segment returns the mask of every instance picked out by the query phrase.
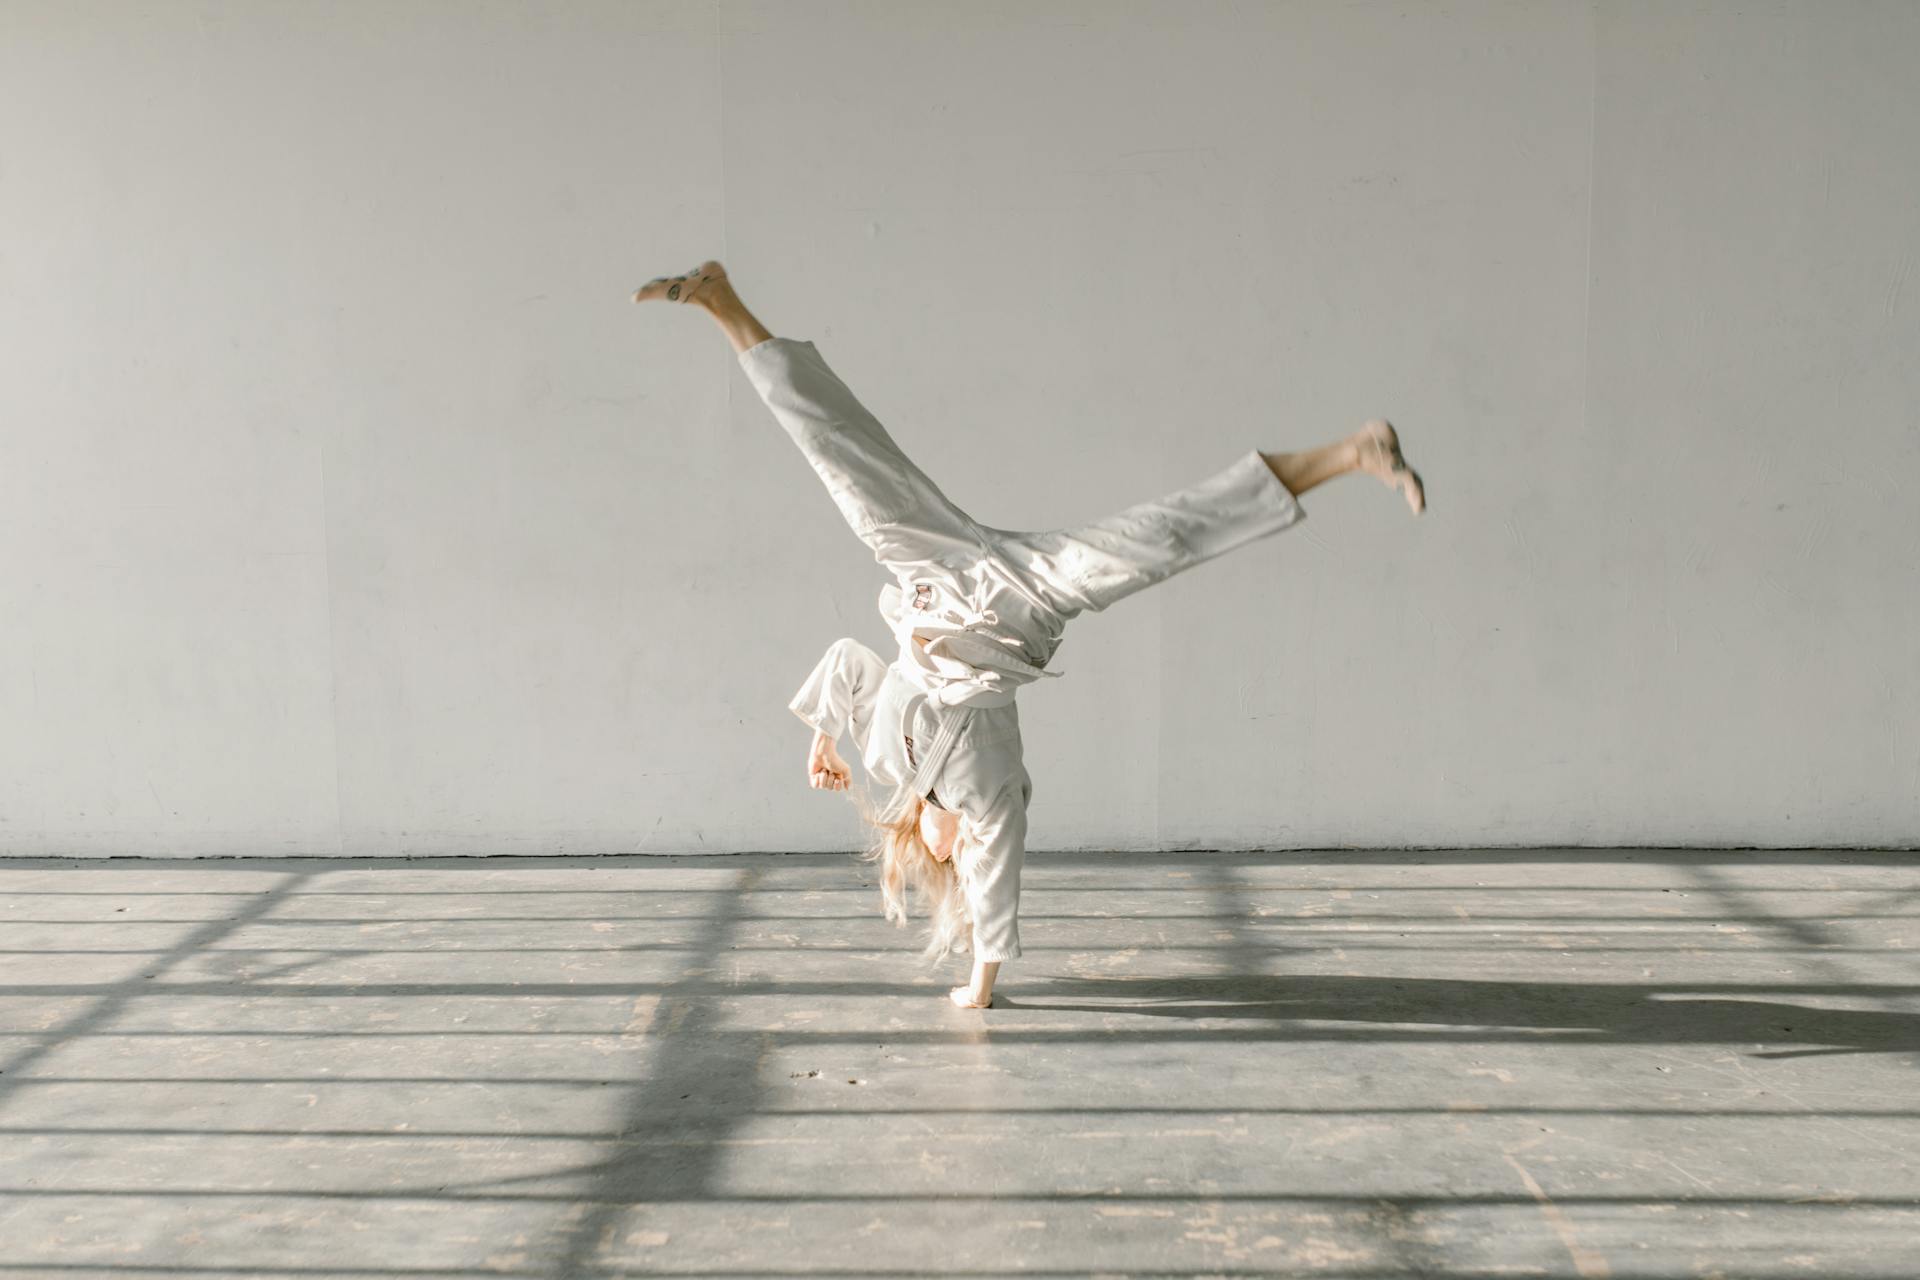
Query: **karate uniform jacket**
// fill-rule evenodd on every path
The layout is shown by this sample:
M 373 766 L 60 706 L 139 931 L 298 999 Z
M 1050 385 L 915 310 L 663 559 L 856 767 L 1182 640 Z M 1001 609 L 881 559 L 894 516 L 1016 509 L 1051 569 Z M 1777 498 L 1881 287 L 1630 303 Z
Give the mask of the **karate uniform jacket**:
M 809 726 L 837 740 L 850 733 L 866 773 L 892 794 L 886 809 L 892 812 L 912 794 L 933 795 L 940 807 L 960 813 L 967 821 L 967 839 L 956 843 L 954 858 L 974 925 L 973 954 L 978 961 L 1002 961 L 1020 956 L 1018 909 L 1032 781 L 1024 765 L 1017 706 L 1011 699 L 996 705 L 941 709 L 909 675 L 854 638 L 842 638 L 830 646 L 788 706 Z

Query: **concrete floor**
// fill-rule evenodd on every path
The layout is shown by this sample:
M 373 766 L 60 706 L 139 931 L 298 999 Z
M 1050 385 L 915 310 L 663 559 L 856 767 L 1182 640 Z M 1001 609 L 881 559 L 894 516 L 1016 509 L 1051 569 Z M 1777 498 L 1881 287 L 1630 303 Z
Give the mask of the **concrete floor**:
M 997 1009 L 962 1012 L 944 1000 L 965 962 L 930 973 L 879 915 L 869 869 L 845 856 L 389 861 L 0 861 L 0 1277 L 116 1277 L 1284 1275 L 1339 1277 L 1909 1277 L 1920 1274 L 1920 927 L 1911 854 L 1549 850 L 1453 854 L 1031 855 L 1023 907 L 1024 958 L 1005 966 Z

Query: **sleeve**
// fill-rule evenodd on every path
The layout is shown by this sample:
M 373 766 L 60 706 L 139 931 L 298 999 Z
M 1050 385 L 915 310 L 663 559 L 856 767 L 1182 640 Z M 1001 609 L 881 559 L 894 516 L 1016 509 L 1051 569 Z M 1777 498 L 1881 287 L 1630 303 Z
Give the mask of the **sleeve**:
M 873 650 L 851 638 L 842 638 L 832 643 L 789 704 L 789 709 L 811 727 L 837 740 L 851 730 L 856 743 L 863 751 L 878 691 L 886 671 L 886 664 Z
M 1018 926 L 1018 910 L 1032 782 L 1023 765 L 1016 760 L 1000 780 L 986 788 L 968 787 L 949 798 L 967 817 L 966 843 L 957 861 L 974 923 L 973 957 L 978 961 L 1002 961 L 1022 955 Z

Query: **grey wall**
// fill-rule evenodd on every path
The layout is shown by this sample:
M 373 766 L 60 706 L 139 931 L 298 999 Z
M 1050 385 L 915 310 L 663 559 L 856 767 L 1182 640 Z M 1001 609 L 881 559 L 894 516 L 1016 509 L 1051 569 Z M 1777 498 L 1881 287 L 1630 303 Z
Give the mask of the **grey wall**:
M 698 314 L 626 302 L 634 285 L 718 255 L 774 330 L 811 339 L 953 496 L 991 525 L 1034 528 L 1085 519 L 1206 475 L 1247 448 L 1304 446 L 1388 415 L 1427 478 L 1433 509 L 1419 521 L 1369 480 L 1312 492 L 1303 525 L 1075 624 L 1052 682 L 1023 696 L 1037 846 L 1913 843 L 1920 834 L 1920 672 L 1916 673 L 1920 345 L 1920 5 L 1898 3 L 1003 4 L 4 3 L 0 36 L 0 853 L 237 854 L 664 851 L 841 848 L 858 833 L 846 801 L 803 789 L 804 730 L 783 705 L 827 642 L 848 634 L 881 646 L 876 570 Z

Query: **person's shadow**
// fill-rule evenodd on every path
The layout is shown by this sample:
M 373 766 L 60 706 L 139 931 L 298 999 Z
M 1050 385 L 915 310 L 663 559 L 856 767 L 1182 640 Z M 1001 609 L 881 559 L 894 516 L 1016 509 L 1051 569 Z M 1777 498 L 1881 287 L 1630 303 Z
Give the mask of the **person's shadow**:
M 1393 1041 L 1504 1040 L 1532 1043 L 1637 1044 L 1705 1043 L 1755 1046 L 1751 1056 L 1781 1058 L 1822 1054 L 1920 1051 L 1920 1013 L 1818 1007 L 1785 1002 L 1767 988 L 1767 998 L 1746 998 L 1739 984 L 1650 985 L 1490 981 L 1388 977 L 1242 975 L 1181 977 L 1052 977 L 1026 997 L 995 996 L 995 1007 L 1269 1024 L 1239 1032 L 1249 1038 L 1286 1039 L 1289 1022 L 1316 1022 L 1301 1038 Z M 1920 994 L 1920 986 L 1794 986 L 1795 994 L 1856 1000 Z

